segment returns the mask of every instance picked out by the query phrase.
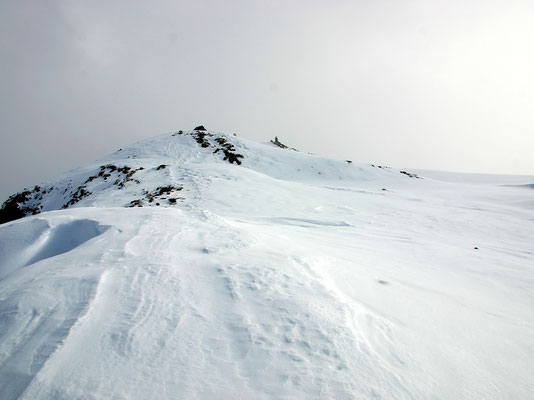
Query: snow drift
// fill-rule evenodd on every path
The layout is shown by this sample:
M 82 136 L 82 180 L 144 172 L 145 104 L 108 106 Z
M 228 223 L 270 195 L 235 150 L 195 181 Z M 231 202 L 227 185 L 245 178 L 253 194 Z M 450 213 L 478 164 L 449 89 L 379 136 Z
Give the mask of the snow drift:
M 2 219 L 11 221 L 0 226 L 0 392 L 5 399 L 135 398 L 272 399 L 529 399 L 534 391 L 534 207 L 531 187 L 534 177 L 475 177 L 456 174 L 402 171 L 387 167 L 332 160 L 200 129 L 161 136 L 133 145 L 51 181 L 11 196 L 4 205 Z

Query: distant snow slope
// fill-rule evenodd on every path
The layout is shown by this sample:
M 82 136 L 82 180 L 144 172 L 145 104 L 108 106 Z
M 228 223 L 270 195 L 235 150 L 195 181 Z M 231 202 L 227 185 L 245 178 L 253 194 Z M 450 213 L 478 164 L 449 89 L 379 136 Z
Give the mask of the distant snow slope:
M 9 214 L 38 214 L 0 225 L 0 394 L 2 399 L 532 399 L 534 388 L 534 177 L 464 180 L 431 173 L 419 180 L 409 171 L 331 160 L 217 133 L 193 131 L 161 136 L 129 146 L 103 159 L 11 198 Z

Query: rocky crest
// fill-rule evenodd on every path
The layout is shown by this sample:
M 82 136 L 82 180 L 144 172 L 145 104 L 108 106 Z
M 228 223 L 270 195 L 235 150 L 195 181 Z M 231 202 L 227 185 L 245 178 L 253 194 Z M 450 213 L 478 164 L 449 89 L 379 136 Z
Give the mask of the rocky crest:
M 166 206 L 173 206 L 185 200 L 185 196 L 176 196 L 177 192 L 185 192 L 183 184 L 177 185 L 170 178 L 167 164 L 151 165 L 152 160 L 140 158 L 134 152 L 121 160 L 110 163 L 106 163 L 81 174 L 73 174 L 67 179 L 60 179 L 59 183 L 37 186 L 31 189 L 27 188 L 20 192 L 12 195 L 4 202 L 0 210 L 0 224 L 45 211 L 69 208 L 79 204 L 84 200 L 100 195 L 103 191 L 116 190 L 127 192 L 125 197 L 130 199 L 122 205 L 123 207 Z M 180 131 L 171 135 L 188 138 L 197 143 L 200 148 L 208 150 L 230 164 L 241 165 L 244 156 L 238 153 L 237 149 L 226 136 L 209 132 L 203 126 L 199 126 L 193 131 L 186 132 Z M 153 186 L 159 183 L 164 185 Z M 116 154 L 122 152 L 121 148 Z

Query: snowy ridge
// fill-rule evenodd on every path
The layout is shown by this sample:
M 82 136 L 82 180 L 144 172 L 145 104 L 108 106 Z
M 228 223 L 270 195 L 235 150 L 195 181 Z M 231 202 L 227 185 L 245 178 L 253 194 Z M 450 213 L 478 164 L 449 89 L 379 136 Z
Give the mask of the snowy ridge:
M 534 390 L 534 206 L 531 187 L 534 177 L 502 179 L 498 182 L 460 182 L 455 178 L 416 179 L 410 172 L 322 158 L 209 131 L 191 131 L 156 137 L 128 147 L 44 185 L 19 207 L 38 208 L 39 214 L 0 225 L 0 392 L 5 399 L 136 398 L 183 399 L 529 399 Z M 78 200 L 63 208 L 77 192 Z
M 348 162 L 329 160 L 306 154 L 288 154 L 246 141 L 220 133 L 205 131 L 180 132 L 165 135 L 129 146 L 97 162 L 70 172 L 53 181 L 13 195 L 5 202 L 0 212 L 0 222 L 6 222 L 27 215 L 33 215 L 47 211 L 84 206 L 169 206 L 186 200 L 184 186 L 192 183 L 188 167 L 203 163 L 217 169 L 220 164 L 226 162 L 244 167 L 280 179 L 289 180 L 370 179 L 377 175 L 370 173 L 369 166 L 353 166 Z

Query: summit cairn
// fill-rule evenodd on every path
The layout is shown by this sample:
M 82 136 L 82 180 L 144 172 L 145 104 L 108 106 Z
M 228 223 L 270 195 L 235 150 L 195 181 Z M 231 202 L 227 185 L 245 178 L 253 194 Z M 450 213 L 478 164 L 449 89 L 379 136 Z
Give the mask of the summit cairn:
M 297 149 L 293 148 L 291 148 L 287 146 L 281 142 L 279 140 L 277 136 L 275 136 L 274 140 L 270 140 L 271 143 L 278 147 L 283 149 L 287 149 L 295 151 L 299 151 Z
M 272 139 L 271 142 L 272 143 L 279 147 L 284 149 L 288 148 L 287 146 L 280 142 L 277 136 L 275 136 L 274 141 Z

